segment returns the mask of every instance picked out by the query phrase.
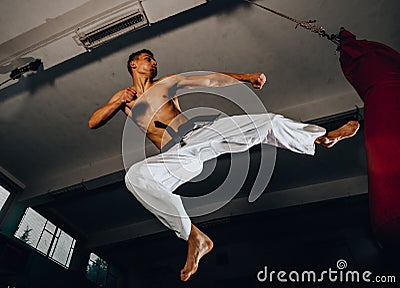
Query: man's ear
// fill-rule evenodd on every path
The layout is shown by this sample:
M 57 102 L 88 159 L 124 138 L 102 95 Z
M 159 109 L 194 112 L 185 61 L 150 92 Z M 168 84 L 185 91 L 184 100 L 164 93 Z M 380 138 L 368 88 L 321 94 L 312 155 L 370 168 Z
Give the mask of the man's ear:
M 131 69 L 135 69 L 137 67 L 133 59 L 130 63 L 130 65 Z

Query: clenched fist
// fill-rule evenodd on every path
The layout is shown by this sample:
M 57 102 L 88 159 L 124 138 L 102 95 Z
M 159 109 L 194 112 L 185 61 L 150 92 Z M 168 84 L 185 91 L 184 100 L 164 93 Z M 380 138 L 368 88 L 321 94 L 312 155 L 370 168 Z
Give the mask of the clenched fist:
M 120 97 L 120 102 L 121 104 L 125 104 L 137 99 L 136 92 L 136 91 L 129 87 L 125 89 L 123 89 L 121 94 Z
M 261 89 L 266 82 L 267 79 L 264 73 L 260 72 L 255 73 L 249 74 L 249 81 L 252 85 L 253 87 L 257 89 Z

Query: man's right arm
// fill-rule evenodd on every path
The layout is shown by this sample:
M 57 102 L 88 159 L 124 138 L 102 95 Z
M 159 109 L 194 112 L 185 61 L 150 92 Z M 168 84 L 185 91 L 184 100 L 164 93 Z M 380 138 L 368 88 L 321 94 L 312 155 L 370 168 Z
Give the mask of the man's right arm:
M 121 90 L 116 93 L 111 98 L 107 103 L 95 111 L 91 116 L 88 122 L 89 129 L 94 129 L 98 128 L 102 126 L 116 114 L 120 109 L 124 108 L 126 103 L 133 101 L 136 97 L 136 92 L 130 88 L 126 88 L 128 89 Z

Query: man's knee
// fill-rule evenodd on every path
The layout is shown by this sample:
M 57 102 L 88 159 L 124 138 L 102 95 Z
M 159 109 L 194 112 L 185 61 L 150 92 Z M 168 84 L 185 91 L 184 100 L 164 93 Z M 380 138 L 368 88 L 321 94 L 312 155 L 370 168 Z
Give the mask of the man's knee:
M 126 176 L 131 177 L 136 177 L 145 176 L 146 173 L 144 173 L 145 169 L 144 169 L 146 164 L 145 160 L 141 161 L 140 161 L 132 165 L 128 170 L 126 174 Z
M 132 165 L 128 170 L 125 176 L 125 182 L 128 188 L 133 188 L 131 189 L 139 188 L 144 189 L 149 193 L 154 190 L 158 191 L 159 190 L 163 190 L 161 186 L 162 186 L 160 180 L 155 171 L 153 171 L 146 161 L 147 160 L 143 160 Z
M 143 165 L 145 165 L 144 161 L 140 161 L 132 165 L 127 171 L 125 175 L 125 183 L 129 190 L 131 190 L 132 186 L 141 178 L 145 178 L 146 177 L 144 173 L 143 172 Z

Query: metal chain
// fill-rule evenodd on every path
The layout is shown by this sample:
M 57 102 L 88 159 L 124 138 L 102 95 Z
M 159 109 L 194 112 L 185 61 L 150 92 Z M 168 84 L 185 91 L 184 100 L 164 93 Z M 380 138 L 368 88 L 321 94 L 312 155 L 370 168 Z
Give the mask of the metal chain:
M 299 27 L 300 26 L 312 32 L 317 34 L 322 37 L 325 37 L 334 43 L 338 46 L 340 46 L 339 40 L 335 34 L 331 34 L 331 35 L 327 34 L 324 28 L 322 27 L 318 27 L 312 23 L 316 23 L 316 20 L 302 21 L 296 19 L 286 15 L 282 13 L 254 2 L 250 0 L 244 0 L 244 1 L 268 11 L 282 17 L 291 21 L 297 24 L 295 28 Z

